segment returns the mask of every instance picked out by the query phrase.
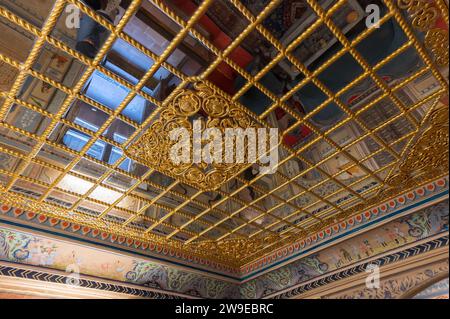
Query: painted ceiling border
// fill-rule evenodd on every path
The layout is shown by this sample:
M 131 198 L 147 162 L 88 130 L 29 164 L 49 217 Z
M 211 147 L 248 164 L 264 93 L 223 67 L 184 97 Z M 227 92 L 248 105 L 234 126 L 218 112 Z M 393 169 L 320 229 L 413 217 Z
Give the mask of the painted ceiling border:
M 230 298 L 230 289 L 233 296 L 233 287 L 238 293 L 239 282 L 233 282 L 214 276 L 208 275 L 204 272 L 192 270 L 187 270 L 186 267 L 179 267 L 164 263 L 156 262 L 148 258 L 144 259 L 134 254 L 128 252 L 122 253 L 112 249 L 106 249 L 93 245 L 68 240 L 56 235 L 51 235 L 42 231 L 31 231 L 19 226 L 3 225 L 0 221 L 0 233 L 4 231 L 23 236 L 27 236 L 37 239 L 69 244 L 78 247 L 74 250 L 81 248 L 88 249 L 95 252 L 108 254 L 108 259 L 114 259 L 116 257 L 126 257 L 132 259 L 142 259 L 137 264 L 145 263 L 153 263 L 158 269 L 163 271 L 161 278 L 171 273 L 175 273 L 174 281 L 184 278 L 189 278 L 194 282 L 199 281 L 206 284 L 206 290 L 187 289 L 186 291 L 179 291 L 177 285 L 169 289 L 169 286 L 165 287 L 161 287 L 158 281 L 153 282 L 153 279 L 145 278 L 145 284 L 135 283 L 138 287 L 144 287 L 159 290 L 173 294 L 179 294 L 193 298 L 208 298 L 209 294 L 209 288 L 208 283 L 215 282 L 215 286 L 224 288 L 219 293 L 224 293 L 222 298 Z M 12 260 L 7 254 L 5 259 L 0 256 L 0 264 L 3 262 L 8 262 L 27 267 L 35 267 L 40 270 L 47 269 L 47 271 L 54 271 L 58 272 L 62 271 L 53 264 L 44 265 L 30 264 L 26 262 L 18 261 L 15 257 Z M 112 279 L 106 276 L 81 273 L 80 275 L 102 281 L 106 281 L 110 280 L 124 284 L 133 284 L 133 279 L 126 277 L 122 280 Z M 134 272 L 135 268 L 129 271 Z M 212 292 L 218 292 L 213 289 Z M 195 289 L 195 285 L 191 287 Z
M 99 246 L 104 248 L 132 254 L 142 257 L 154 259 L 155 261 L 166 264 L 213 275 L 229 280 L 239 280 L 239 270 L 189 254 L 179 252 L 162 246 L 157 244 L 149 244 L 105 232 L 101 232 L 93 229 L 70 222 L 60 220 L 56 218 L 50 218 L 45 215 L 13 207 L 0 202 L 0 224 L 3 223 L 35 232 L 39 232 L 43 235 L 49 235 L 82 242 L 86 244 Z
M 112 243 L 105 243 L 101 241 L 96 241 L 84 238 L 76 234 L 57 231 L 46 228 L 35 227 L 35 224 L 22 224 L 10 219 L 2 219 L 2 215 L 0 215 L 0 228 L 6 229 L 12 231 L 24 233 L 35 236 L 39 236 L 54 240 L 66 242 L 113 254 L 121 254 L 133 258 L 143 258 L 147 261 L 156 263 L 167 267 L 185 271 L 225 281 L 229 283 L 236 284 L 240 283 L 240 281 L 234 277 L 232 277 L 206 269 L 200 269 L 191 265 L 174 261 L 170 261 L 159 257 L 146 254 L 136 250 L 131 250 Z
M 234 283 L 242 283 L 260 276 L 317 251 L 353 237 L 363 232 L 379 226 L 392 220 L 448 198 L 448 175 L 373 207 L 369 210 L 351 217 L 326 229 L 310 236 L 306 239 L 289 245 L 274 252 L 271 256 L 253 263 L 248 269 L 248 273 L 234 270 L 229 267 L 225 269 L 221 265 L 186 254 L 181 254 L 172 250 L 156 245 L 150 245 L 104 232 L 96 232 L 92 229 L 39 214 L 14 208 L 0 203 L 0 222 L 16 227 L 39 232 L 45 236 L 51 235 L 56 237 L 74 240 L 93 246 L 101 247 L 107 249 L 150 259 L 157 262 L 208 275 Z M 331 233 L 326 233 L 329 228 Z M 311 248 L 304 249 L 307 245 Z

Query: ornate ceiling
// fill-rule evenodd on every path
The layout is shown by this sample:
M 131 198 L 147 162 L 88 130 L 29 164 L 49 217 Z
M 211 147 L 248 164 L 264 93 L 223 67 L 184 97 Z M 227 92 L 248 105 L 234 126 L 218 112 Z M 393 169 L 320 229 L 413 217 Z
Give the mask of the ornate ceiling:
M 78 0 L 56 0 L 47 18 L 38 23 L 6 6 L 0 8 L 0 18 L 24 39 L 21 57 L 3 43 L 0 52 L 2 72 L 0 109 L 1 202 L 47 216 L 149 244 L 155 244 L 237 268 L 242 267 L 261 257 L 416 187 L 448 174 L 448 12 L 444 1 L 406 0 L 379 2 L 382 14 L 379 27 L 365 28 L 363 1 L 303 1 L 294 9 L 281 0 L 263 1 L 264 7 L 249 1 L 126 1 L 120 19 L 113 25 Z M 278 127 L 280 135 L 279 160 L 276 173 L 258 176 L 250 165 L 233 165 L 207 173 L 174 167 L 157 158 L 164 154 L 167 137 L 161 127 L 182 120 L 174 115 L 180 95 L 196 96 L 206 90 L 205 100 L 212 98 L 229 108 L 227 116 L 241 127 Z M 109 31 L 109 37 L 92 61 L 74 49 L 73 34 L 62 26 L 68 4 L 74 4 Z M 158 49 L 144 38 L 144 33 L 132 33 L 149 6 L 161 15 L 158 23 L 165 24 L 170 39 Z M 150 61 L 139 75 L 135 71 L 131 79 L 109 64 L 121 58 L 137 65 Z M 293 13 L 283 27 L 277 25 L 283 12 Z M 100 93 L 112 96 L 115 105 L 111 106 L 98 97 Z M 89 112 L 96 112 L 96 125 L 82 117 Z M 207 117 L 217 113 L 217 102 L 212 109 L 202 108 Z M 96 85 L 102 81 L 116 85 L 116 90 Z M 127 54 L 120 56 L 119 45 L 127 47 Z M 213 31 L 228 23 L 231 30 Z M 144 105 L 141 117 L 135 117 L 140 105 Z M 171 75 L 164 82 L 161 74 Z M 196 108 L 189 116 L 202 112 Z

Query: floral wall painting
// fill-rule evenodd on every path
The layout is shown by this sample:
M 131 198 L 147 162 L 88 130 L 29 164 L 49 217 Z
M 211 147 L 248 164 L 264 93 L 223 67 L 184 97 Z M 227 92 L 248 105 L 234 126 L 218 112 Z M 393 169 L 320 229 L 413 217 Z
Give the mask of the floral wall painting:
M 160 264 L 131 257 L 63 241 L 34 235 L 0 227 L 0 260 L 56 269 L 65 271 L 69 265 L 77 264 L 82 274 L 141 285 L 192 296 L 210 298 L 238 298 L 239 291 L 236 285 L 202 275 L 168 267 Z

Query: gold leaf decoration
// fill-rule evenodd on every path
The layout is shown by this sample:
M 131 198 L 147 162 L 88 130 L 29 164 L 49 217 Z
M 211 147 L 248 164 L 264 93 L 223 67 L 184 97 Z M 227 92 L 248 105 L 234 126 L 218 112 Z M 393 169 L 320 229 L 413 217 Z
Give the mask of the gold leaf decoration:
M 233 103 L 218 94 L 206 85 L 202 83 L 197 83 L 194 90 L 183 89 L 170 102 L 168 107 L 161 112 L 160 116 L 139 139 L 130 146 L 126 151 L 127 156 L 140 163 L 194 187 L 203 190 L 215 190 L 249 164 L 241 163 L 213 163 L 209 166 L 202 163 L 174 163 L 170 157 L 170 151 L 177 141 L 172 141 L 169 134 L 172 129 L 185 128 L 191 133 L 190 140 L 192 144 L 192 128 L 191 117 L 201 112 L 207 115 L 205 119 L 205 127 L 210 128 L 214 127 L 219 128 L 222 132 L 227 128 L 242 128 L 257 127 L 256 123 Z

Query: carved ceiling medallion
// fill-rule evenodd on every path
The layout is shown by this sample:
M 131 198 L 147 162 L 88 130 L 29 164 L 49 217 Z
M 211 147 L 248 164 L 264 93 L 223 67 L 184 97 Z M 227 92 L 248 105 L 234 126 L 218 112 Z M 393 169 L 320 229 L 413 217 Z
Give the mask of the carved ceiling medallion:
M 215 163 L 207 164 L 203 162 L 196 164 L 192 160 L 187 163 L 181 162 L 177 164 L 172 161 L 170 154 L 171 148 L 178 142 L 170 139 L 170 133 L 173 129 L 184 128 L 191 134 L 190 139 L 192 144 L 193 119 L 201 119 L 205 128 L 219 128 L 222 132 L 227 128 L 240 128 L 245 129 L 258 127 L 254 121 L 236 105 L 219 95 L 206 85 L 202 83 L 197 83 L 194 90 L 186 89 L 182 90 L 172 98 L 167 108 L 162 111 L 158 119 L 154 121 L 146 132 L 126 150 L 127 156 L 140 163 L 194 187 L 203 190 L 214 190 L 249 165 L 244 163 Z

